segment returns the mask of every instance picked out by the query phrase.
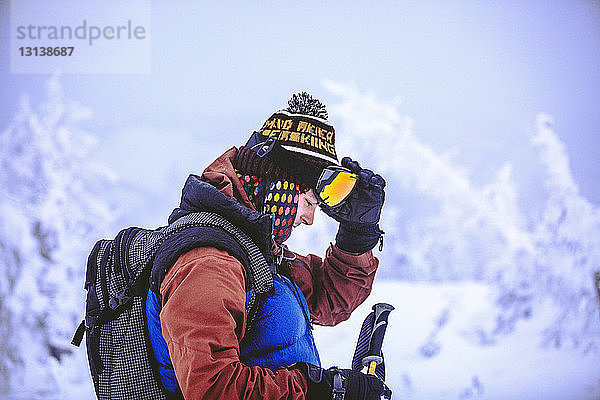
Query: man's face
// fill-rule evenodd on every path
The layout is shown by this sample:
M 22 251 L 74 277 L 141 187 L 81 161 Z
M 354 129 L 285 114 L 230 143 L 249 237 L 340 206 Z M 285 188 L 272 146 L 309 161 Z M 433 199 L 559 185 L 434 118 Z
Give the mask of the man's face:
M 299 197 L 297 212 L 294 222 L 293 227 L 296 227 L 302 224 L 312 225 L 314 219 L 314 215 L 316 210 L 318 206 L 318 202 L 314 192 L 311 188 L 309 191 L 300 194 Z

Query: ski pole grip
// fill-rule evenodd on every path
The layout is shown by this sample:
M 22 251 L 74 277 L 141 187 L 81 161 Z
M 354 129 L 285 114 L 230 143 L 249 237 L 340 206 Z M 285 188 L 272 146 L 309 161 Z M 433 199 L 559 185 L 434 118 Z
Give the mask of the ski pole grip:
M 377 303 L 372 307 L 374 311 L 374 319 L 369 348 L 367 355 L 362 360 L 363 365 L 368 367 L 368 374 L 374 374 L 375 367 L 383 362 L 382 353 L 382 345 L 388 323 L 388 319 L 390 312 L 395 309 L 392 305 L 385 303 Z

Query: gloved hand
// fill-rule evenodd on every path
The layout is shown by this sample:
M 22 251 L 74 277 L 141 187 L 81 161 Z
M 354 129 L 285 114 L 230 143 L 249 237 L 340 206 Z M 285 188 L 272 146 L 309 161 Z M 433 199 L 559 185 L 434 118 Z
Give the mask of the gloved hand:
M 359 177 L 357 185 L 344 203 L 337 207 L 330 207 L 321 203 L 322 210 L 328 215 L 340 223 L 336 239 L 337 246 L 345 251 L 362 254 L 375 246 L 384 232 L 379 228 L 378 224 L 385 197 L 384 189 L 386 182 L 381 176 L 368 169 L 362 169 L 359 163 L 348 157 L 344 157 L 341 162 L 341 166 L 347 168 Z
M 313 400 L 329 400 L 333 399 L 358 400 L 380 400 L 382 395 L 389 399 L 391 398 L 392 392 L 381 379 L 373 375 L 368 375 L 348 369 L 340 369 L 333 367 L 325 370 L 317 366 L 305 363 L 297 363 L 291 369 L 300 369 L 308 379 L 308 393 L 307 398 Z

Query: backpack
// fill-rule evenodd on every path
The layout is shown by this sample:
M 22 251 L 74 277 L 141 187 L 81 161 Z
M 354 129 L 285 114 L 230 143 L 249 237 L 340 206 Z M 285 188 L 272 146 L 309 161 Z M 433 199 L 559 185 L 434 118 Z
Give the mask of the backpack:
M 247 330 L 251 328 L 256 312 L 257 299 L 273 291 L 273 276 L 264 256 L 252 240 L 239 228 L 217 214 L 203 211 L 188 214 L 178 219 L 168 226 L 152 230 L 133 227 L 121 230 L 113 240 L 104 239 L 97 242 L 88 257 L 85 282 L 86 298 L 85 318 L 78 327 L 72 341 L 73 345 L 80 346 L 85 333 L 87 356 L 97 399 L 166 399 L 168 395 L 161 385 L 157 365 L 150 343 L 145 317 L 145 298 L 150 286 L 150 279 L 154 258 L 162 244 L 170 238 L 188 228 L 201 227 L 219 228 L 238 243 L 248 259 L 247 271 L 248 281 L 246 290 L 251 292 L 251 297 L 246 306 L 248 317 Z

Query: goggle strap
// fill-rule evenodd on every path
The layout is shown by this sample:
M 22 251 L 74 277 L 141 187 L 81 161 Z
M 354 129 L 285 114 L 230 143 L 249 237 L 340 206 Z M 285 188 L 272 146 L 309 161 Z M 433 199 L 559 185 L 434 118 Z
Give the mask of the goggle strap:
M 260 144 L 256 144 L 253 146 L 254 150 L 258 146 L 257 154 L 261 157 L 265 157 L 273 162 L 293 177 L 298 177 L 314 188 L 321 173 L 322 169 L 319 167 L 298 157 L 291 152 L 284 149 L 277 141 L 274 137 L 270 137 Z
M 257 151 L 257 155 L 262 158 L 263 157 L 271 151 L 277 140 L 273 137 L 268 137 L 267 140 L 257 145 L 259 147 Z

